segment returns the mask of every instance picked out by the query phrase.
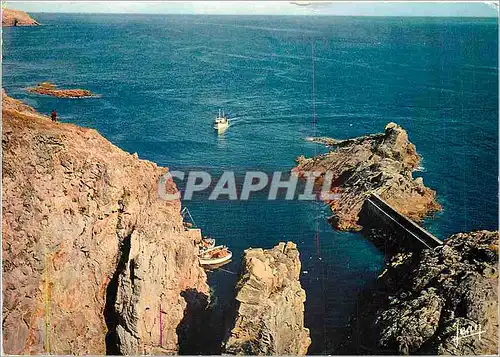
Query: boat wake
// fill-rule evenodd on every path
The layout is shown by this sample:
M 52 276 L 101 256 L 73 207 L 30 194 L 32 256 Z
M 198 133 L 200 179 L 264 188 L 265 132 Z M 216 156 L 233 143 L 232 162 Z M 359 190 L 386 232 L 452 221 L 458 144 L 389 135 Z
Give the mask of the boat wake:
M 230 125 L 232 126 L 246 124 L 251 122 L 241 117 L 232 117 L 234 118 L 230 118 Z

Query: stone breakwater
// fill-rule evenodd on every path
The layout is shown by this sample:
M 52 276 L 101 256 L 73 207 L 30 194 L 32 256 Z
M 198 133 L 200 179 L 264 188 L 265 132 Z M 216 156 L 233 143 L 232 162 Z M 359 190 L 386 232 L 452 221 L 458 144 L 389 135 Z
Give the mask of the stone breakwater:
M 43 82 L 34 87 L 28 88 L 27 89 L 28 92 L 35 93 L 43 95 L 47 95 L 60 98 L 82 98 L 95 97 L 96 95 L 89 90 L 81 89 L 58 89 L 57 86 L 49 82 Z
M 355 331 L 360 345 L 367 347 L 370 353 L 452 355 L 497 355 L 498 348 L 498 232 L 478 231 L 477 232 L 456 234 L 448 238 L 443 245 L 432 250 L 426 249 L 419 253 L 404 253 L 396 254 L 378 279 L 376 287 L 361 298 L 362 303 L 358 307 L 359 329 Z M 482 330 L 481 335 L 466 335 Z
M 41 25 L 37 21 L 30 17 L 26 12 L 18 10 L 3 8 L 2 11 L 2 27 L 29 26 L 36 26 Z
M 194 296 L 207 296 L 209 291 L 204 270 L 199 265 L 194 239 L 184 231 L 179 201 L 164 201 L 157 198 L 157 181 L 168 169 L 138 158 L 119 149 L 93 130 L 51 121 L 23 103 L 8 97 L 3 91 L 2 125 L 3 171 L 2 231 L 3 237 L 3 348 L 7 354 L 87 354 L 102 355 L 106 353 L 141 354 L 158 354 L 175 353 L 178 349 L 177 327 L 182 324 Z M 178 189 L 171 183 L 167 190 L 174 192 Z
M 435 198 L 435 191 L 424 186 L 422 178 L 413 178 L 412 173 L 419 165 L 420 158 L 416 151 L 415 146 L 410 142 L 406 131 L 395 123 L 388 123 L 383 133 L 375 134 L 352 139 L 340 140 L 325 138 L 308 138 L 309 141 L 317 142 L 332 147 L 332 151 L 312 158 L 297 157 L 297 166 L 294 170 L 300 175 L 308 171 L 315 171 L 321 173 L 320 181 L 326 177 L 326 171 L 334 175 L 331 184 L 333 192 L 337 194 L 337 198 L 326 201 L 333 213 L 331 223 L 338 230 L 357 230 L 361 228 L 358 223 L 359 215 L 366 197 L 372 193 L 376 193 L 400 213 L 415 221 L 421 221 L 427 214 L 441 209 Z
M 282 242 L 271 249 L 248 249 L 244 252 L 241 275 L 237 284 L 235 320 L 224 347 L 226 354 L 249 355 L 305 355 L 311 342 L 308 329 L 304 327 L 304 303 L 306 299 L 305 291 L 301 287 L 299 280 L 301 265 L 298 251 L 295 244 L 291 242 L 286 243 Z

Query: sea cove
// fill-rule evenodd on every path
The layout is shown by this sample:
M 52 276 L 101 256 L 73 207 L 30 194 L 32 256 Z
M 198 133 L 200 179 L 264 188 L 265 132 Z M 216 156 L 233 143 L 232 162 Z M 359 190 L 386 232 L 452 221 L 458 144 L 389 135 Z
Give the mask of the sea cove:
M 304 17 L 41 14 L 33 14 L 42 27 L 3 28 L 3 85 L 9 96 L 20 99 L 46 115 L 55 107 L 62 122 L 92 128 L 123 150 L 175 171 L 203 170 L 218 175 L 227 170 L 243 175 L 248 171 L 291 171 L 300 155 L 312 156 L 329 151 L 326 147 L 303 139 L 317 136 L 345 139 L 380 132 L 391 121 L 404 127 L 423 162 L 413 176 L 423 178 L 425 185 L 435 190 L 442 210 L 425 221 L 423 226 L 442 239 L 458 232 L 498 228 L 498 59 L 497 18 Z M 332 213 L 326 205 L 305 201 L 267 200 L 267 194 L 257 193 L 246 201 L 208 200 L 208 192 L 184 203 L 204 232 L 230 247 L 237 258 L 249 247 L 273 248 L 280 241 L 295 241 L 302 265 L 300 280 L 307 297 L 305 303 L 305 326 L 311 330 L 311 354 L 339 351 L 349 332 L 346 328 L 360 292 L 371 285 L 382 270 L 385 256 L 360 234 L 334 231 L 326 219 Z M 235 258 L 225 269 L 208 273 L 208 280 L 221 306 L 229 305 L 241 261 Z M 29 93 L 25 89 L 47 80 L 67 88 L 86 88 L 100 97 L 66 100 Z M 213 132 L 212 123 L 219 108 L 225 108 L 235 118 L 232 126 L 221 136 Z M 315 65 L 317 123 L 312 124 L 312 61 Z

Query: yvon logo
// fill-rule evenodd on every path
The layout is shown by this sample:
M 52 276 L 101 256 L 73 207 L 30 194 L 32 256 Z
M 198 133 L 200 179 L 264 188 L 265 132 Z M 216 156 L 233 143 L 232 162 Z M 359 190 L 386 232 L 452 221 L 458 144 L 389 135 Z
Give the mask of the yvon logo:
M 478 339 L 481 340 L 481 335 L 486 332 L 480 325 L 474 322 L 465 327 L 460 327 L 459 322 L 459 320 L 456 324 L 456 334 L 454 338 L 455 347 L 458 348 L 460 340 L 466 338 L 477 336 Z

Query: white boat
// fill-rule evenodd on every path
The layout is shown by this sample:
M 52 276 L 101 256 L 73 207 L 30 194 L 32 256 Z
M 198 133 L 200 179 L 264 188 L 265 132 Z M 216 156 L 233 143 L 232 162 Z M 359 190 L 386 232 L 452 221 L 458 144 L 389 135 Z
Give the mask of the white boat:
M 221 115 L 221 111 L 219 108 L 219 113 L 215 120 L 214 125 L 214 129 L 220 131 L 222 131 L 228 128 L 229 126 L 229 116 L 223 112 Z
M 206 250 L 200 254 L 199 259 L 200 265 L 214 265 L 224 263 L 232 258 L 232 253 L 225 245 L 221 245 Z
M 199 246 L 200 254 L 201 254 L 207 250 L 215 247 L 215 239 L 207 237 L 204 237 L 200 243 Z

